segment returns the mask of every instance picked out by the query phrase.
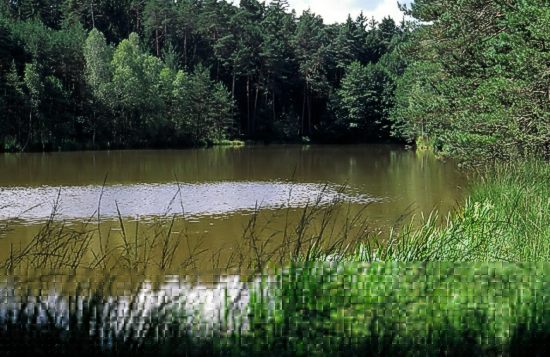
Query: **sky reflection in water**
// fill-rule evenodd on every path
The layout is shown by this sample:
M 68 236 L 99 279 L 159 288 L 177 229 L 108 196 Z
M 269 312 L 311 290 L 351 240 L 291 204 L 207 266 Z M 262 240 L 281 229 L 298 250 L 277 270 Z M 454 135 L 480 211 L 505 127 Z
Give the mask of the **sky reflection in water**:
M 325 204 L 337 199 L 354 203 L 367 203 L 379 200 L 348 189 L 342 192 L 339 185 L 327 185 L 308 183 L 262 182 L 218 182 L 220 183 L 175 184 L 140 184 L 105 186 L 92 185 L 88 186 L 38 187 L 18 187 L 0 188 L 0 220 L 17 219 L 29 222 L 46 221 L 51 214 L 56 201 L 59 196 L 56 220 L 71 220 L 84 219 L 96 215 L 99 206 L 101 217 L 112 218 L 118 216 L 117 205 L 122 217 L 148 217 L 183 213 L 188 216 L 222 215 L 235 212 L 250 211 L 260 207 L 264 209 L 277 208 L 283 206 L 298 208 L 313 203 L 321 196 L 321 203 Z

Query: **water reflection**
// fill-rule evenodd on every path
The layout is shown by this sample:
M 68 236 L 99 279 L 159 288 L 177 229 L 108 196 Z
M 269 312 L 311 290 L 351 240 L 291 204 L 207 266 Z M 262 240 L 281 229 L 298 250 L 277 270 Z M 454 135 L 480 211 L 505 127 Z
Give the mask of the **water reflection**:
M 105 285 L 109 280 L 95 281 L 86 279 L 75 281 L 69 278 L 60 276 L 44 276 L 34 279 L 11 276 L 0 279 L 0 328 L 23 318 L 24 322 L 39 328 L 50 329 L 54 327 L 62 331 L 69 331 L 71 322 L 91 320 L 96 329 L 118 335 L 125 336 L 137 331 L 144 335 L 148 328 L 166 329 L 171 322 L 176 322 L 181 327 L 206 337 L 214 331 L 228 333 L 237 327 L 242 333 L 248 329 L 247 312 L 250 299 L 249 293 L 252 287 L 256 292 L 267 289 L 274 281 L 272 277 L 266 275 L 244 282 L 240 276 L 223 276 L 211 281 L 199 282 L 176 276 L 169 276 L 160 281 L 155 282 L 147 280 L 134 283 L 118 279 L 115 284 Z M 151 318 L 162 316 L 159 326 L 151 326 Z M 175 321 L 165 316 L 177 317 Z M 238 318 L 239 324 L 235 325 Z
M 111 257 L 119 266 L 127 252 L 118 248 L 120 244 L 129 247 L 128 237 L 132 238 L 132 246 L 137 249 L 158 242 L 160 237 L 171 236 L 180 244 L 172 257 L 176 265 L 194 255 L 194 247 L 205 252 L 196 263 L 198 270 L 210 268 L 220 259 L 228 260 L 238 253 L 246 254 L 242 247 L 248 235 L 243 233 L 250 224 L 251 213 L 258 213 L 259 220 L 253 222 L 257 238 L 277 246 L 287 246 L 288 232 L 306 234 L 299 229 L 306 206 L 321 196 L 321 206 L 336 198 L 349 205 L 338 211 L 340 223 L 347 214 L 363 210 L 372 227 L 387 230 L 407 214 L 427 213 L 438 208 L 443 216 L 463 199 L 466 179 L 452 162 L 442 163 L 429 154 L 420 154 L 392 145 L 309 146 L 281 145 L 186 150 L 146 151 L 82 152 L 39 154 L 0 154 L 0 261 L 24 251 L 38 234 L 43 234 L 39 245 L 33 245 L 33 256 L 40 256 L 42 247 L 55 250 L 45 237 L 56 237 L 57 232 L 51 227 L 44 233 L 43 224 L 49 220 L 55 202 L 59 199 L 55 220 L 88 232 L 90 227 L 81 227 L 83 222 L 100 209 L 101 223 L 91 220 L 94 230 L 89 241 L 81 239 L 90 261 L 102 248 L 119 249 Z M 177 213 L 177 220 L 172 227 L 169 221 L 158 232 L 152 222 L 159 216 L 166 217 Z M 315 234 L 324 215 L 319 212 L 315 219 L 310 220 L 307 235 Z M 340 230 L 336 229 L 329 239 L 341 238 Z M 343 193 L 338 190 L 341 185 L 348 187 Z M 119 210 L 123 220 L 117 221 Z M 278 210 L 282 205 L 290 210 Z M 239 257 L 249 261 L 251 256 Z M 160 242 L 155 249 L 161 251 Z M 2 229 L 7 223 L 10 229 Z M 105 239 L 98 241 L 101 234 Z
M 13 219 L 29 222 L 38 222 L 47 220 L 55 209 L 55 220 L 84 220 L 100 212 L 101 216 L 106 219 L 116 218 L 120 212 L 122 217 L 131 218 L 168 215 L 181 213 L 187 217 L 211 215 L 223 215 L 240 211 L 251 211 L 258 207 L 269 209 L 280 207 L 302 207 L 319 199 L 321 204 L 330 202 L 336 199 L 358 204 L 374 202 L 379 199 L 347 189 L 344 193 L 337 185 L 331 185 L 271 182 L 222 182 L 218 183 L 190 184 L 142 184 L 103 186 L 31 187 L 16 187 L 0 188 L 0 220 Z
M 64 214 L 75 217 L 84 216 L 97 208 L 100 189 L 105 180 L 111 200 L 105 198 L 102 203 L 113 206 L 113 199 L 133 204 L 138 207 L 127 207 L 128 215 L 139 214 L 139 206 L 147 212 L 160 212 L 158 203 L 149 205 L 147 201 L 165 201 L 162 206 L 166 207 L 177 190 L 173 182 L 180 182 L 187 190 L 183 196 L 185 211 L 201 213 L 220 212 L 233 207 L 237 210 L 251 207 L 255 201 L 269 203 L 273 195 L 278 196 L 273 202 L 279 202 L 289 188 L 284 183 L 306 184 L 297 188 L 295 194 L 302 196 L 309 190 L 318 191 L 319 187 L 311 184 L 346 184 L 358 194 L 376 198 L 388 198 L 373 213 L 375 218 L 388 220 L 397 217 L 412 204 L 416 211 L 426 212 L 436 208 L 446 211 L 462 196 L 466 180 L 453 163 L 443 163 L 428 155 L 420 155 L 397 146 L 384 145 L 316 146 L 281 145 L 277 146 L 253 146 L 241 148 L 222 148 L 187 150 L 153 151 L 77 152 L 39 154 L 0 154 L 0 207 L 10 206 L 20 208 L 2 212 L 3 218 L 36 204 L 51 205 L 60 186 L 68 197 L 62 199 L 75 205 L 65 210 Z M 227 207 L 219 209 L 204 208 L 204 201 L 213 200 Z M 78 206 L 76 196 L 80 191 L 82 199 Z M 303 197 L 297 200 L 303 202 Z

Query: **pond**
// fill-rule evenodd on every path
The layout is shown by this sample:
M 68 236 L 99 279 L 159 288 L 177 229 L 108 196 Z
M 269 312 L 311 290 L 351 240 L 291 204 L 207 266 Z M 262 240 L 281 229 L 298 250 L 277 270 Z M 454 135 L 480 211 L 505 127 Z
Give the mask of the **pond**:
M 69 254 L 94 255 L 106 250 L 108 239 L 111 246 L 135 249 L 134 260 L 145 261 L 137 251 L 149 244 L 164 242 L 163 258 L 156 261 L 189 262 L 188 256 L 202 256 L 191 261 L 200 271 L 215 268 L 221 257 L 227 258 L 231 252 L 247 255 L 237 241 L 249 236 L 263 236 L 265 240 L 284 240 L 282 233 L 289 225 L 295 233 L 297 224 L 303 222 L 304 212 L 313 207 L 328 207 L 337 200 L 348 214 L 360 211 L 372 230 L 386 230 L 413 215 L 428 214 L 435 208 L 444 214 L 456 207 L 464 196 L 467 179 L 452 162 L 442 162 L 427 154 L 421 154 L 393 145 L 306 146 L 296 145 L 276 145 L 160 151 L 133 151 L 0 154 L 0 260 L 5 260 L 29 249 L 42 249 L 55 256 L 54 246 L 45 236 L 58 235 L 61 230 L 84 233 L 91 237 L 77 248 L 72 246 Z M 117 257 L 131 268 L 129 252 Z M 323 224 L 320 214 L 309 222 L 318 228 Z M 147 243 L 139 241 L 148 234 Z M 33 259 L 36 268 L 43 267 Z M 44 238 L 36 243 L 36 235 Z M 259 232 L 251 235 L 252 227 Z

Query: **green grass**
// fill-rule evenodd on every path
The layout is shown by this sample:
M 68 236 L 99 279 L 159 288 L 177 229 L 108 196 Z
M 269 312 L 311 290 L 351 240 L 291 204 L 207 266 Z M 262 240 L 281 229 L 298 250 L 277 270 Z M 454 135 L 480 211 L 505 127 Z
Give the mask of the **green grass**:
M 177 304 L 160 305 L 148 312 L 144 311 L 136 292 L 126 287 L 127 309 L 123 315 L 117 313 L 118 300 L 111 301 L 113 283 L 90 289 L 86 284 L 68 283 L 64 289 L 71 303 L 66 308 L 66 316 L 54 304 L 36 303 L 37 290 L 23 290 L 28 282 L 20 281 L 21 294 L 4 320 L 0 315 L 0 350 L 62 355 L 86 354 L 141 355 L 152 353 L 160 355 L 271 355 L 275 356 L 356 355 L 404 355 L 417 356 L 462 355 L 521 355 L 527 353 L 542 355 L 550 346 L 550 304 L 546 298 L 550 293 L 550 264 L 472 263 L 387 263 L 298 263 L 273 273 L 268 281 L 249 284 L 250 300 L 246 309 L 235 317 L 236 327 L 232 332 L 222 329 L 202 330 L 188 321 L 189 312 Z M 36 281 L 34 286 L 43 289 L 39 294 L 45 294 L 46 281 Z M 58 280 L 50 286 L 62 287 L 62 281 Z M 226 319 L 222 311 L 220 320 Z
M 533 351 L 540 354 L 550 347 L 550 305 L 545 297 L 549 295 L 550 251 L 550 165 L 540 162 L 500 165 L 489 169 L 482 174 L 463 207 L 441 220 L 437 213 L 411 220 L 410 224 L 392 230 L 388 241 L 382 242 L 370 238 L 357 244 L 351 254 L 330 256 L 333 263 L 320 263 L 327 257 L 318 256 L 293 265 L 278 276 L 280 287 L 268 290 L 269 296 L 275 296 L 274 309 L 264 302 L 266 294 L 258 294 L 252 302 L 256 321 L 253 341 L 259 341 L 258 350 L 270 346 L 275 350 L 307 355 L 343 351 L 375 355 L 465 355 L 515 355 Z
M 219 332 L 207 335 L 189 331 L 182 321 L 172 318 L 185 316 L 180 309 L 155 316 L 143 335 L 131 334 L 119 335 L 104 331 L 109 343 L 90 331 L 100 325 L 95 312 L 104 307 L 105 295 L 97 295 L 95 308 L 86 308 L 83 324 L 74 318 L 68 334 L 52 323 L 36 331 L 35 317 L 0 323 L 0 348 L 7 349 L 14 345 L 38 348 L 44 344 L 54 349 L 64 349 L 68 355 L 84 345 L 90 353 L 141 354 L 158 350 L 161 354 L 286 355 L 498 355 L 544 354 L 550 347 L 550 263 L 550 165 L 539 162 L 495 166 L 480 176 L 464 206 L 443 219 L 434 213 L 426 217 L 417 217 L 404 227 L 396 227 L 384 242 L 367 233 L 342 239 L 336 248 L 329 243 L 333 237 L 325 232 L 349 232 L 349 227 L 363 227 L 365 223 L 362 216 L 350 218 L 341 230 L 333 230 L 335 206 L 323 207 L 314 204 L 306 210 L 296 226 L 283 230 L 283 246 L 270 248 L 261 231 L 265 229 L 255 214 L 243 234 L 242 251 L 255 252 L 250 261 L 238 265 L 252 272 L 251 280 L 263 272 L 264 282 L 247 285 L 250 298 L 244 312 L 235 321 L 243 321 L 242 326 L 231 333 Z M 40 252 L 29 249 L 30 254 L 13 256 L 9 262 L 20 262 L 30 257 L 35 265 Z M 271 260 L 289 256 L 283 267 L 267 275 Z M 120 251 L 128 253 L 128 265 L 144 263 L 130 258 L 134 247 L 130 238 Z M 32 245 L 40 248 L 45 241 L 44 235 Z M 320 231 L 309 226 L 325 221 Z M 169 331 L 161 336 L 155 331 Z M 170 227 L 167 222 L 158 227 Z M 227 315 L 220 311 L 220 319 Z
M 397 228 L 392 231 L 388 242 L 381 244 L 370 241 L 357 247 L 355 254 L 348 256 L 347 260 L 364 261 L 397 261 L 406 262 L 429 261 L 476 262 L 546 262 L 550 260 L 550 165 L 538 161 L 524 164 L 511 164 L 494 167 L 481 176 L 480 180 L 472 189 L 470 196 L 463 207 L 446 217 L 442 222 L 436 211 L 427 217 L 418 217 L 407 225 Z
M 550 293 L 550 285 L 547 278 L 550 268 L 549 264 L 532 264 L 520 265 L 505 263 L 482 264 L 478 263 L 457 264 L 451 263 L 367 263 L 313 264 L 294 265 L 278 274 L 279 284 L 264 293 L 256 293 L 251 302 L 253 332 L 246 336 L 258 351 L 276 351 L 281 354 L 294 355 L 358 354 L 367 355 L 511 355 L 536 349 L 541 352 L 550 345 L 550 305 L 543 297 Z M 271 304 L 266 304 L 265 300 L 272 300 Z

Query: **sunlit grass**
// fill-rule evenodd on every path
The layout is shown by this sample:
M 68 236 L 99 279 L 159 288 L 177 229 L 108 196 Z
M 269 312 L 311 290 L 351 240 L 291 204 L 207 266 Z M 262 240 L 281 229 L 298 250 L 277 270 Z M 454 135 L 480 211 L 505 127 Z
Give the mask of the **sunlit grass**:
M 473 188 L 463 207 L 448 215 L 442 224 L 436 211 L 428 216 L 420 216 L 420 225 L 417 219 L 402 227 L 397 227 L 391 232 L 389 241 L 382 244 L 370 241 L 365 245 L 361 245 L 347 259 L 358 261 L 394 261 L 411 262 L 424 261 L 469 262 L 546 262 L 550 260 L 550 165 L 538 162 L 522 164 L 511 164 L 498 166 L 485 173 Z
M 234 293 L 219 285 L 220 296 L 232 296 L 218 306 L 219 314 L 213 313 L 215 321 L 205 320 L 201 304 L 207 303 L 210 288 L 202 287 L 173 294 L 161 284 L 152 290 L 135 287 L 121 278 L 105 279 L 102 284 L 91 285 L 69 280 L 48 280 L 52 289 L 62 289 L 65 294 L 48 296 L 47 280 L 15 281 L 1 285 L 3 300 L 0 306 L 0 349 L 5 350 L 34 351 L 41 353 L 123 354 L 198 355 L 212 354 L 249 355 L 357 355 L 514 355 L 528 351 L 543 353 L 548 346 L 550 335 L 550 305 L 543 297 L 550 294 L 550 285 L 547 280 L 550 264 L 470 263 L 296 263 L 240 285 L 248 297 L 240 308 Z M 195 302 L 186 296 L 199 293 Z
M 547 278 L 550 268 L 549 264 L 469 263 L 350 263 L 328 264 L 314 263 L 293 265 L 277 275 L 280 284 L 268 290 L 268 295 L 254 292 L 251 301 L 251 334 L 245 336 L 256 345 L 257 350 L 293 351 L 303 355 L 324 355 L 328 352 L 338 354 L 397 355 L 507 355 L 538 348 L 539 353 L 548 346 L 550 334 L 550 305 L 541 298 L 550 293 Z
M 214 146 L 229 147 L 242 147 L 246 145 L 246 144 L 244 141 L 240 140 L 230 140 L 224 139 L 222 140 L 215 140 L 213 143 Z
M 442 220 L 436 213 L 412 219 L 410 224 L 394 228 L 385 241 L 370 231 L 364 213 L 347 211 L 345 202 L 335 200 L 326 205 L 320 197 L 306 206 L 297 222 L 285 220 L 285 226 L 270 231 L 271 218 L 261 217 L 259 208 L 253 212 L 243 232 L 237 252 L 219 268 L 243 271 L 238 296 L 218 303 L 217 329 L 199 330 L 189 323 L 188 315 L 198 314 L 191 305 L 180 304 L 187 294 L 196 294 L 197 302 L 205 302 L 210 290 L 204 287 L 202 293 L 182 291 L 171 300 L 148 309 L 137 303 L 141 292 L 134 290 L 127 295 L 129 309 L 119 318 L 124 328 L 115 328 L 112 312 L 117 305 L 116 294 L 105 287 L 83 294 L 66 290 L 60 298 L 84 296 L 85 305 L 67 305 L 66 325 L 59 323 L 58 316 L 45 314 L 49 306 L 25 302 L 34 297 L 32 289 L 4 317 L 0 329 L 0 345 L 60 350 L 70 353 L 83 346 L 92 353 L 135 354 L 157 351 L 161 354 L 310 355 L 345 354 L 392 355 L 517 355 L 527 351 L 541 354 L 547 349 L 550 339 L 550 306 L 544 297 L 549 295 L 550 249 L 550 165 L 535 162 L 495 167 L 482 176 L 463 206 Z M 182 273 L 180 262 L 173 261 L 179 238 L 172 235 L 173 217 L 163 217 L 148 231 L 135 229 L 135 235 L 129 236 L 121 218 L 119 244 L 114 247 L 90 244 L 90 230 L 73 231 L 52 219 L 26 248 L 14 251 L 2 266 L 9 271 L 22 266 L 36 269 L 71 270 L 84 264 L 89 271 L 98 270 L 110 273 L 107 282 L 126 270 L 143 273 L 153 264 L 159 274 Z M 275 214 L 284 217 L 290 208 L 281 207 Z M 94 251 L 91 262 L 81 252 Z

